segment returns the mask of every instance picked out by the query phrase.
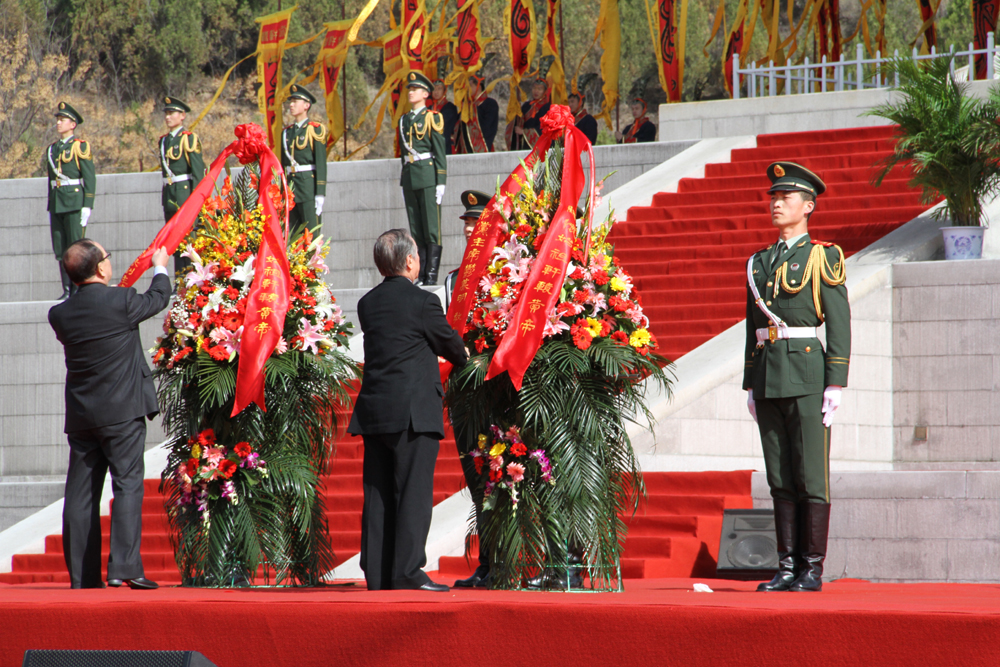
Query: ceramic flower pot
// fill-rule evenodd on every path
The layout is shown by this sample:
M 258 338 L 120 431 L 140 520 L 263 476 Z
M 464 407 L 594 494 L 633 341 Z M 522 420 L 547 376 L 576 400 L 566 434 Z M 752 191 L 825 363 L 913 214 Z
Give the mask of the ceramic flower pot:
M 979 226 L 951 226 L 941 228 L 943 237 L 946 260 L 978 259 L 982 257 L 984 228 Z

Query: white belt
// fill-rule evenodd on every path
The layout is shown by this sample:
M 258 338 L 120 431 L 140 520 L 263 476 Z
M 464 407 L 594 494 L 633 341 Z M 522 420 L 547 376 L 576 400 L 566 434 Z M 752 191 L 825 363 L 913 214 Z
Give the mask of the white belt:
M 181 175 L 175 175 L 171 177 L 163 177 L 163 185 L 169 185 L 174 183 L 186 181 L 190 180 L 191 176 L 190 174 L 185 174 Z
M 293 166 L 287 166 L 285 169 L 285 173 L 288 174 L 311 171 L 315 170 L 315 165 L 297 165 Z
M 78 185 L 82 185 L 82 179 L 70 179 L 66 179 L 58 180 L 50 180 L 50 186 L 56 188 L 65 186 Z
M 797 338 L 817 338 L 817 329 L 814 327 L 775 327 L 771 327 L 756 329 L 756 337 L 758 345 L 762 345 L 767 342 L 774 342 L 778 340 Z
M 405 156 L 406 160 L 411 163 L 418 161 L 428 160 L 433 157 L 433 153 L 410 153 Z

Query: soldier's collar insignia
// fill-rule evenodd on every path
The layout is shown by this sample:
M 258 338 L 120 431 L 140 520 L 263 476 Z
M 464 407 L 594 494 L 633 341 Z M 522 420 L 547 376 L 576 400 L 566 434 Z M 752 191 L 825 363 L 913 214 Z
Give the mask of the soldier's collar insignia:
M 776 177 L 780 178 L 784 176 L 786 172 L 785 171 L 781 166 L 780 164 L 776 165 L 775 164 L 774 170 L 773 170 Z

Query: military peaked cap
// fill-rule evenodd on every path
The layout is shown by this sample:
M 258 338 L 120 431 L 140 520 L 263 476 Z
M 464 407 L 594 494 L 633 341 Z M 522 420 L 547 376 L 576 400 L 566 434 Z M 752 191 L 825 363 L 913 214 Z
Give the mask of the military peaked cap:
M 190 107 L 182 101 L 174 97 L 168 96 L 164 98 L 163 112 L 178 111 L 188 113 L 191 111 Z
M 65 102 L 59 102 L 55 116 L 58 117 L 62 116 L 70 119 L 79 125 L 84 122 L 82 117 L 72 106 Z
M 480 191 L 468 190 L 461 193 L 461 202 L 466 209 L 459 218 L 477 220 L 492 197 Z
M 822 195 L 826 189 L 824 181 L 817 175 L 808 169 L 794 162 L 776 162 L 767 167 L 767 175 L 772 184 L 768 192 L 771 193 L 779 191 L 800 191 L 807 192 L 815 196 Z
M 421 88 L 430 93 L 433 89 L 433 86 L 430 80 L 420 71 L 411 71 L 407 76 L 407 88 Z
M 317 101 L 314 95 L 311 94 L 307 89 L 302 86 L 296 85 L 291 85 L 290 92 L 288 99 L 292 99 L 294 98 L 301 99 L 310 103 L 314 105 Z

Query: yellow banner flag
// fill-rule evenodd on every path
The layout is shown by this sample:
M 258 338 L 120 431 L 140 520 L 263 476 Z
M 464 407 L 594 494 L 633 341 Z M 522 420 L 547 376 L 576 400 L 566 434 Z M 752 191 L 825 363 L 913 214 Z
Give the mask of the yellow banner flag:
M 546 75 L 546 79 L 551 91 L 551 103 L 556 104 L 567 104 L 567 94 L 564 69 L 561 59 L 559 45 L 559 34 L 556 27 L 556 20 L 560 13 L 561 0 L 547 0 L 547 11 L 545 33 L 542 45 L 542 57 L 551 56 L 555 59 Z
M 595 32 L 595 39 L 599 34 L 603 51 L 600 62 L 604 101 L 601 111 L 596 117 L 604 119 L 609 128 L 613 127 L 611 111 L 617 107 L 619 94 L 619 74 L 621 51 L 621 34 L 619 8 L 619 0 L 602 0 Z
M 256 19 L 261 25 L 257 50 L 258 79 L 260 86 L 258 93 L 258 104 L 265 121 L 270 147 L 275 149 L 283 127 L 282 106 L 284 99 L 279 99 L 282 88 L 282 60 L 286 42 L 291 14 L 296 10 L 298 6 Z
M 346 125 L 338 89 L 339 80 L 348 52 L 350 44 L 346 37 L 354 22 L 353 18 L 345 21 L 325 23 L 326 35 L 317 59 L 317 65 L 321 70 L 328 122 L 328 133 L 327 148 L 332 147 L 343 135 Z

